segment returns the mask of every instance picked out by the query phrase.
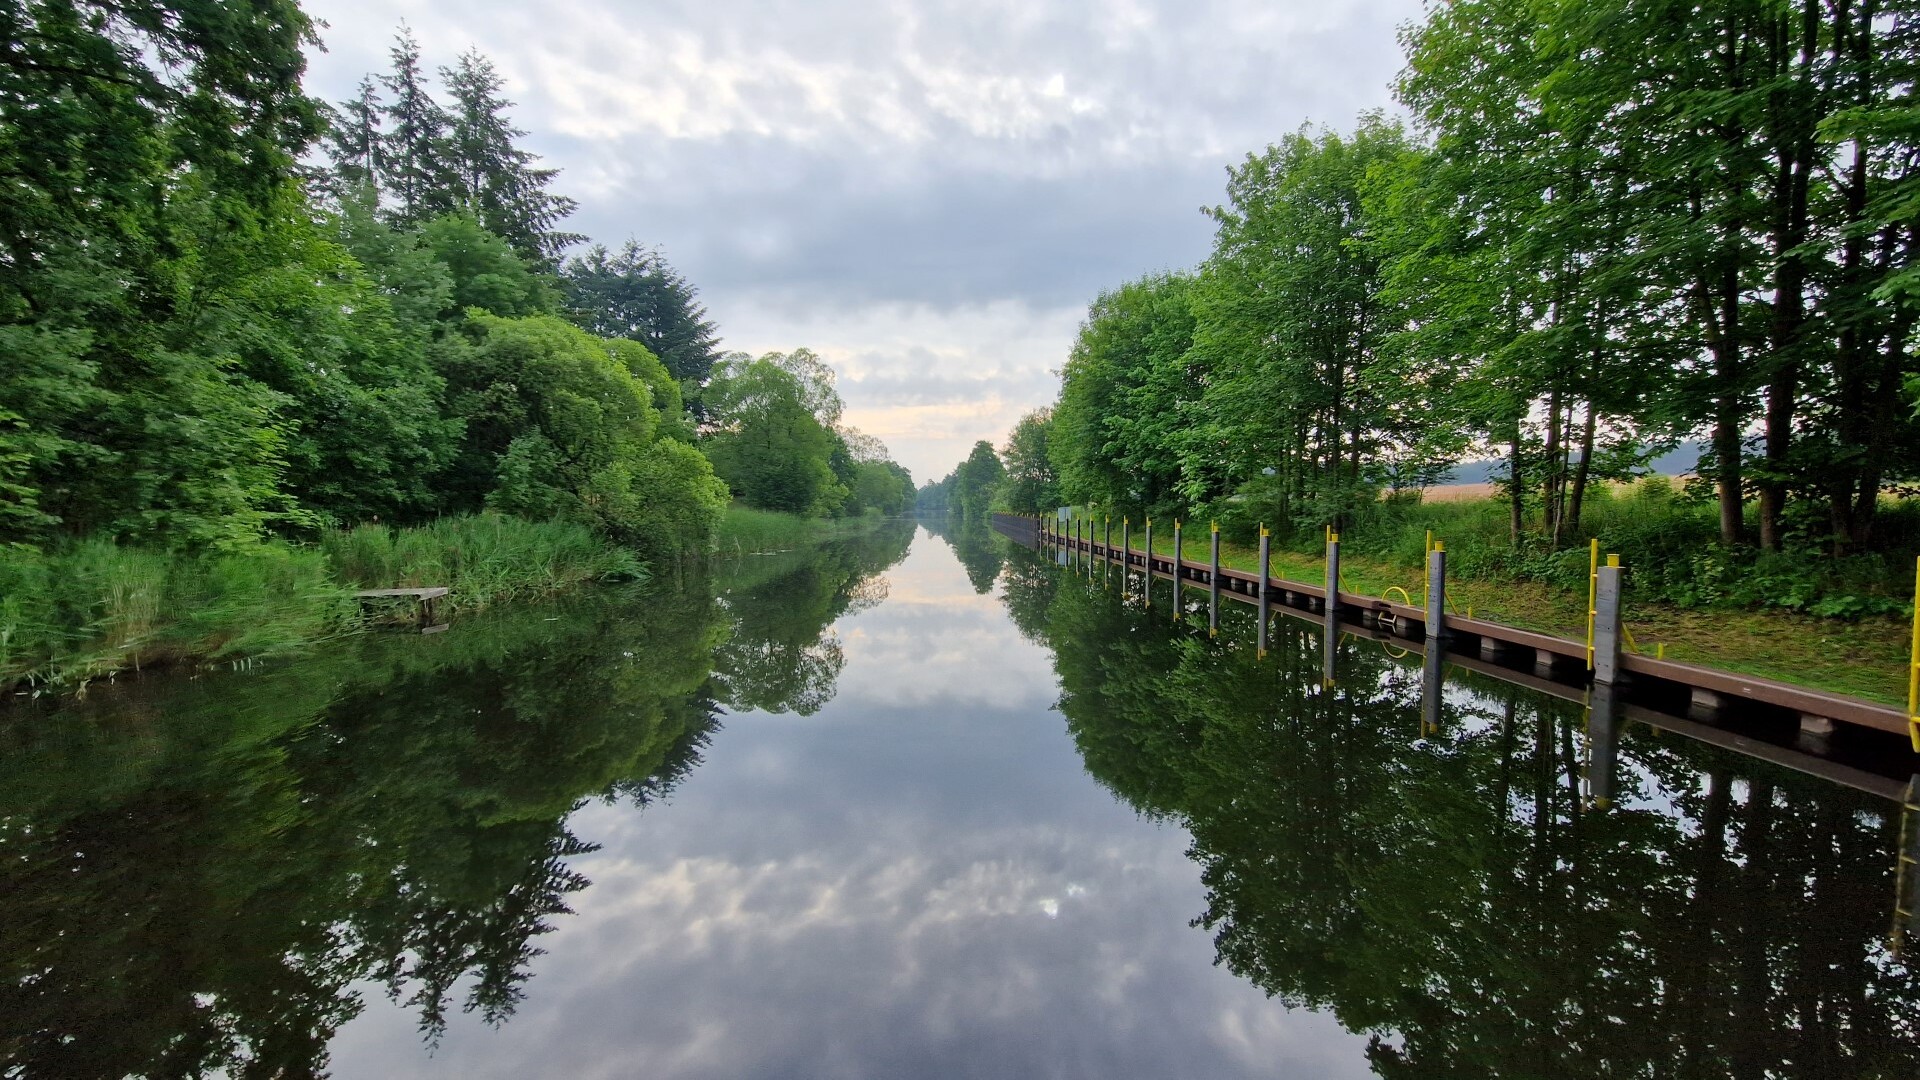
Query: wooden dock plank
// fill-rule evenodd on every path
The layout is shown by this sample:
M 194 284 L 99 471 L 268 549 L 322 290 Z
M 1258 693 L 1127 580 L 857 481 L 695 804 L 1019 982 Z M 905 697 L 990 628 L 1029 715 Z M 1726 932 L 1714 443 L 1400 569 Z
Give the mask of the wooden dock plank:
M 1841 721 L 1901 735 L 1909 734 L 1909 721 L 1900 709 L 1757 677 L 1651 657 L 1636 653 L 1622 653 L 1621 666 L 1625 671 L 1795 710 L 1806 715 Z

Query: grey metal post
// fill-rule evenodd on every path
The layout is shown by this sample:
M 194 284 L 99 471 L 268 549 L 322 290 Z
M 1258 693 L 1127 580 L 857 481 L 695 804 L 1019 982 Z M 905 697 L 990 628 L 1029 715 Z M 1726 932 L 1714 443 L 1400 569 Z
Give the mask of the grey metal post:
M 1263 592 L 1259 597 L 1258 612 L 1257 658 L 1264 658 L 1269 648 L 1269 626 L 1271 614 L 1270 599 Z
M 1323 686 L 1329 688 L 1335 686 L 1337 651 L 1340 632 L 1336 614 L 1331 607 L 1325 611 L 1323 627 Z
M 1131 549 L 1130 544 L 1130 520 L 1123 517 L 1122 546 L 1122 563 L 1123 569 L 1130 566 Z
M 1210 631 L 1218 629 L 1218 612 L 1220 600 L 1220 571 L 1221 567 L 1220 544 L 1220 536 L 1217 522 L 1211 524 L 1211 560 L 1209 584 L 1210 588 L 1210 600 L 1209 623 Z
M 1268 599 L 1270 572 L 1270 543 L 1269 530 L 1262 524 L 1259 534 L 1259 572 L 1258 595 L 1263 603 Z
M 1338 533 L 1329 531 L 1326 547 L 1326 592 L 1324 610 L 1330 617 L 1338 607 L 1340 556 Z
M 1103 518 L 1102 553 L 1105 559 L 1110 560 L 1112 556 L 1111 541 L 1111 525 L 1110 516 Z
M 1444 604 L 1445 599 L 1446 555 L 1443 544 L 1436 542 L 1428 557 L 1428 581 L 1427 606 L 1425 630 L 1429 640 L 1437 640 L 1446 636 L 1444 624 L 1445 615 Z
M 1179 583 L 1182 577 L 1182 526 L 1180 520 L 1176 517 L 1173 535 L 1173 576 L 1176 582 L 1175 595 L 1177 603 L 1180 596 L 1180 590 Z
M 1590 754 L 1587 770 L 1588 798 L 1591 806 L 1603 810 L 1610 807 L 1620 723 L 1616 687 L 1610 683 L 1597 683 L 1590 688 L 1587 730 Z
M 1622 583 L 1623 569 L 1618 564 L 1617 556 L 1609 555 L 1607 565 L 1598 568 L 1593 640 L 1594 682 L 1613 684 L 1620 679 L 1619 660 L 1622 637 Z
M 1439 733 L 1443 683 L 1443 651 L 1441 641 L 1430 637 L 1424 644 L 1422 675 L 1422 702 L 1421 737 Z

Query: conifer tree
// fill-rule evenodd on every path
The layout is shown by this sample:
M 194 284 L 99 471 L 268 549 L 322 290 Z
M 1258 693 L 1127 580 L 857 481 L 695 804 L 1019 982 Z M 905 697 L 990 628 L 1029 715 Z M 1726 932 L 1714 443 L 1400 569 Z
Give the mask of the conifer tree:
M 446 159 L 446 143 L 450 117 L 432 98 L 421 63 L 420 48 L 410 29 L 403 24 L 391 50 L 392 72 L 379 80 L 393 98 L 382 110 L 390 126 L 380 139 L 386 162 L 386 184 L 395 201 L 394 218 L 400 223 L 413 224 L 454 207 Z
M 705 383 L 720 355 L 716 326 L 697 299 L 697 290 L 658 253 L 630 239 L 615 255 L 599 244 L 567 264 L 561 273 L 576 322 L 597 335 L 638 340 L 660 358 L 674 378 L 696 387 Z
M 514 126 L 506 113 L 515 104 L 501 96 L 505 83 L 489 59 L 472 49 L 460 56 L 455 67 L 440 70 L 452 102 L 446 145 L 447 162 L 459 197 L 487 229 L 506 239 L 523 258 L 551 269 L 565 249 L 584 238 L 555 228 L 577 207 L 575 200 L 547 191 L 559 170 L 536 167 L 539 157 L 517 145 L 528 133 Z
M 330 173 L 322 177 L 323 184 L 336 197 L 352 193 L 378 192 L 383 178 L 385 155 L 381 130 L 383 113 L 379 96 L 379 87 L 372 75 L 362 78 L 355 97 L 335 107 L 327 107 L 329 127 L 325 137 L 325 149 L 331 165 Z

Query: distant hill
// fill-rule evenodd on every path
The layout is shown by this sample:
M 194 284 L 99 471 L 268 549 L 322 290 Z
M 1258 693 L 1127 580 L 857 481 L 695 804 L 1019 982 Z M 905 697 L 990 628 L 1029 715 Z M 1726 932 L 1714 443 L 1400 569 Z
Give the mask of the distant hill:
M 1654 459 L 1650 464 L 1654 472 L 1675 477 L 1694 471 L 1706 443 L 1698 440 L 1690 440 L 1682 443 L 1672 451 Z M 1487 459 L 1461 463 L 1439 483 L 1444 485 L 1488 483 L 1505 475 L 1505 459 Z

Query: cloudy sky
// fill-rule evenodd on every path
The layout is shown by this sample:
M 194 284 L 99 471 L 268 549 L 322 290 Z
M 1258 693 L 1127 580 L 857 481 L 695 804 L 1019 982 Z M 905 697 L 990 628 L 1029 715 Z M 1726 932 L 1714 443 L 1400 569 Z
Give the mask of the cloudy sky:
M 1225 165 L 1305 122 L 1346 125 L 1359 110 L 1390 105 L 1388 83 L 1400 65 L 1395 29 L 1420 15 L 1420 0 L 928 0 L 661 0 L 649 4 L 611 0 L 307 0 L 328 48 L 311 62 L 309 89 L 334 101 L 347 97 L 362 74 L 383 68 L 394 28 L 403 18 L 420 37 L 430 65 L 447 64 L 469 46 L 488 54 L 506 78 L 531 147 L 565 171 L 558 187 L 582 202 L 573 226 L 601 241 L 655 243 L 701 290 L 728 348 L 754 352 L 810 346 L 837 369 L 850 423 L 883 439 L 920 482 L 946 474 L 977 438 L 999 441 L 1025 410 L 1050 402 L 1079 318 L 1098 290 L 1158 269 L 1190 267 L 1205 254 L 1211 231 L 1198 208 L 1219 201 Z

